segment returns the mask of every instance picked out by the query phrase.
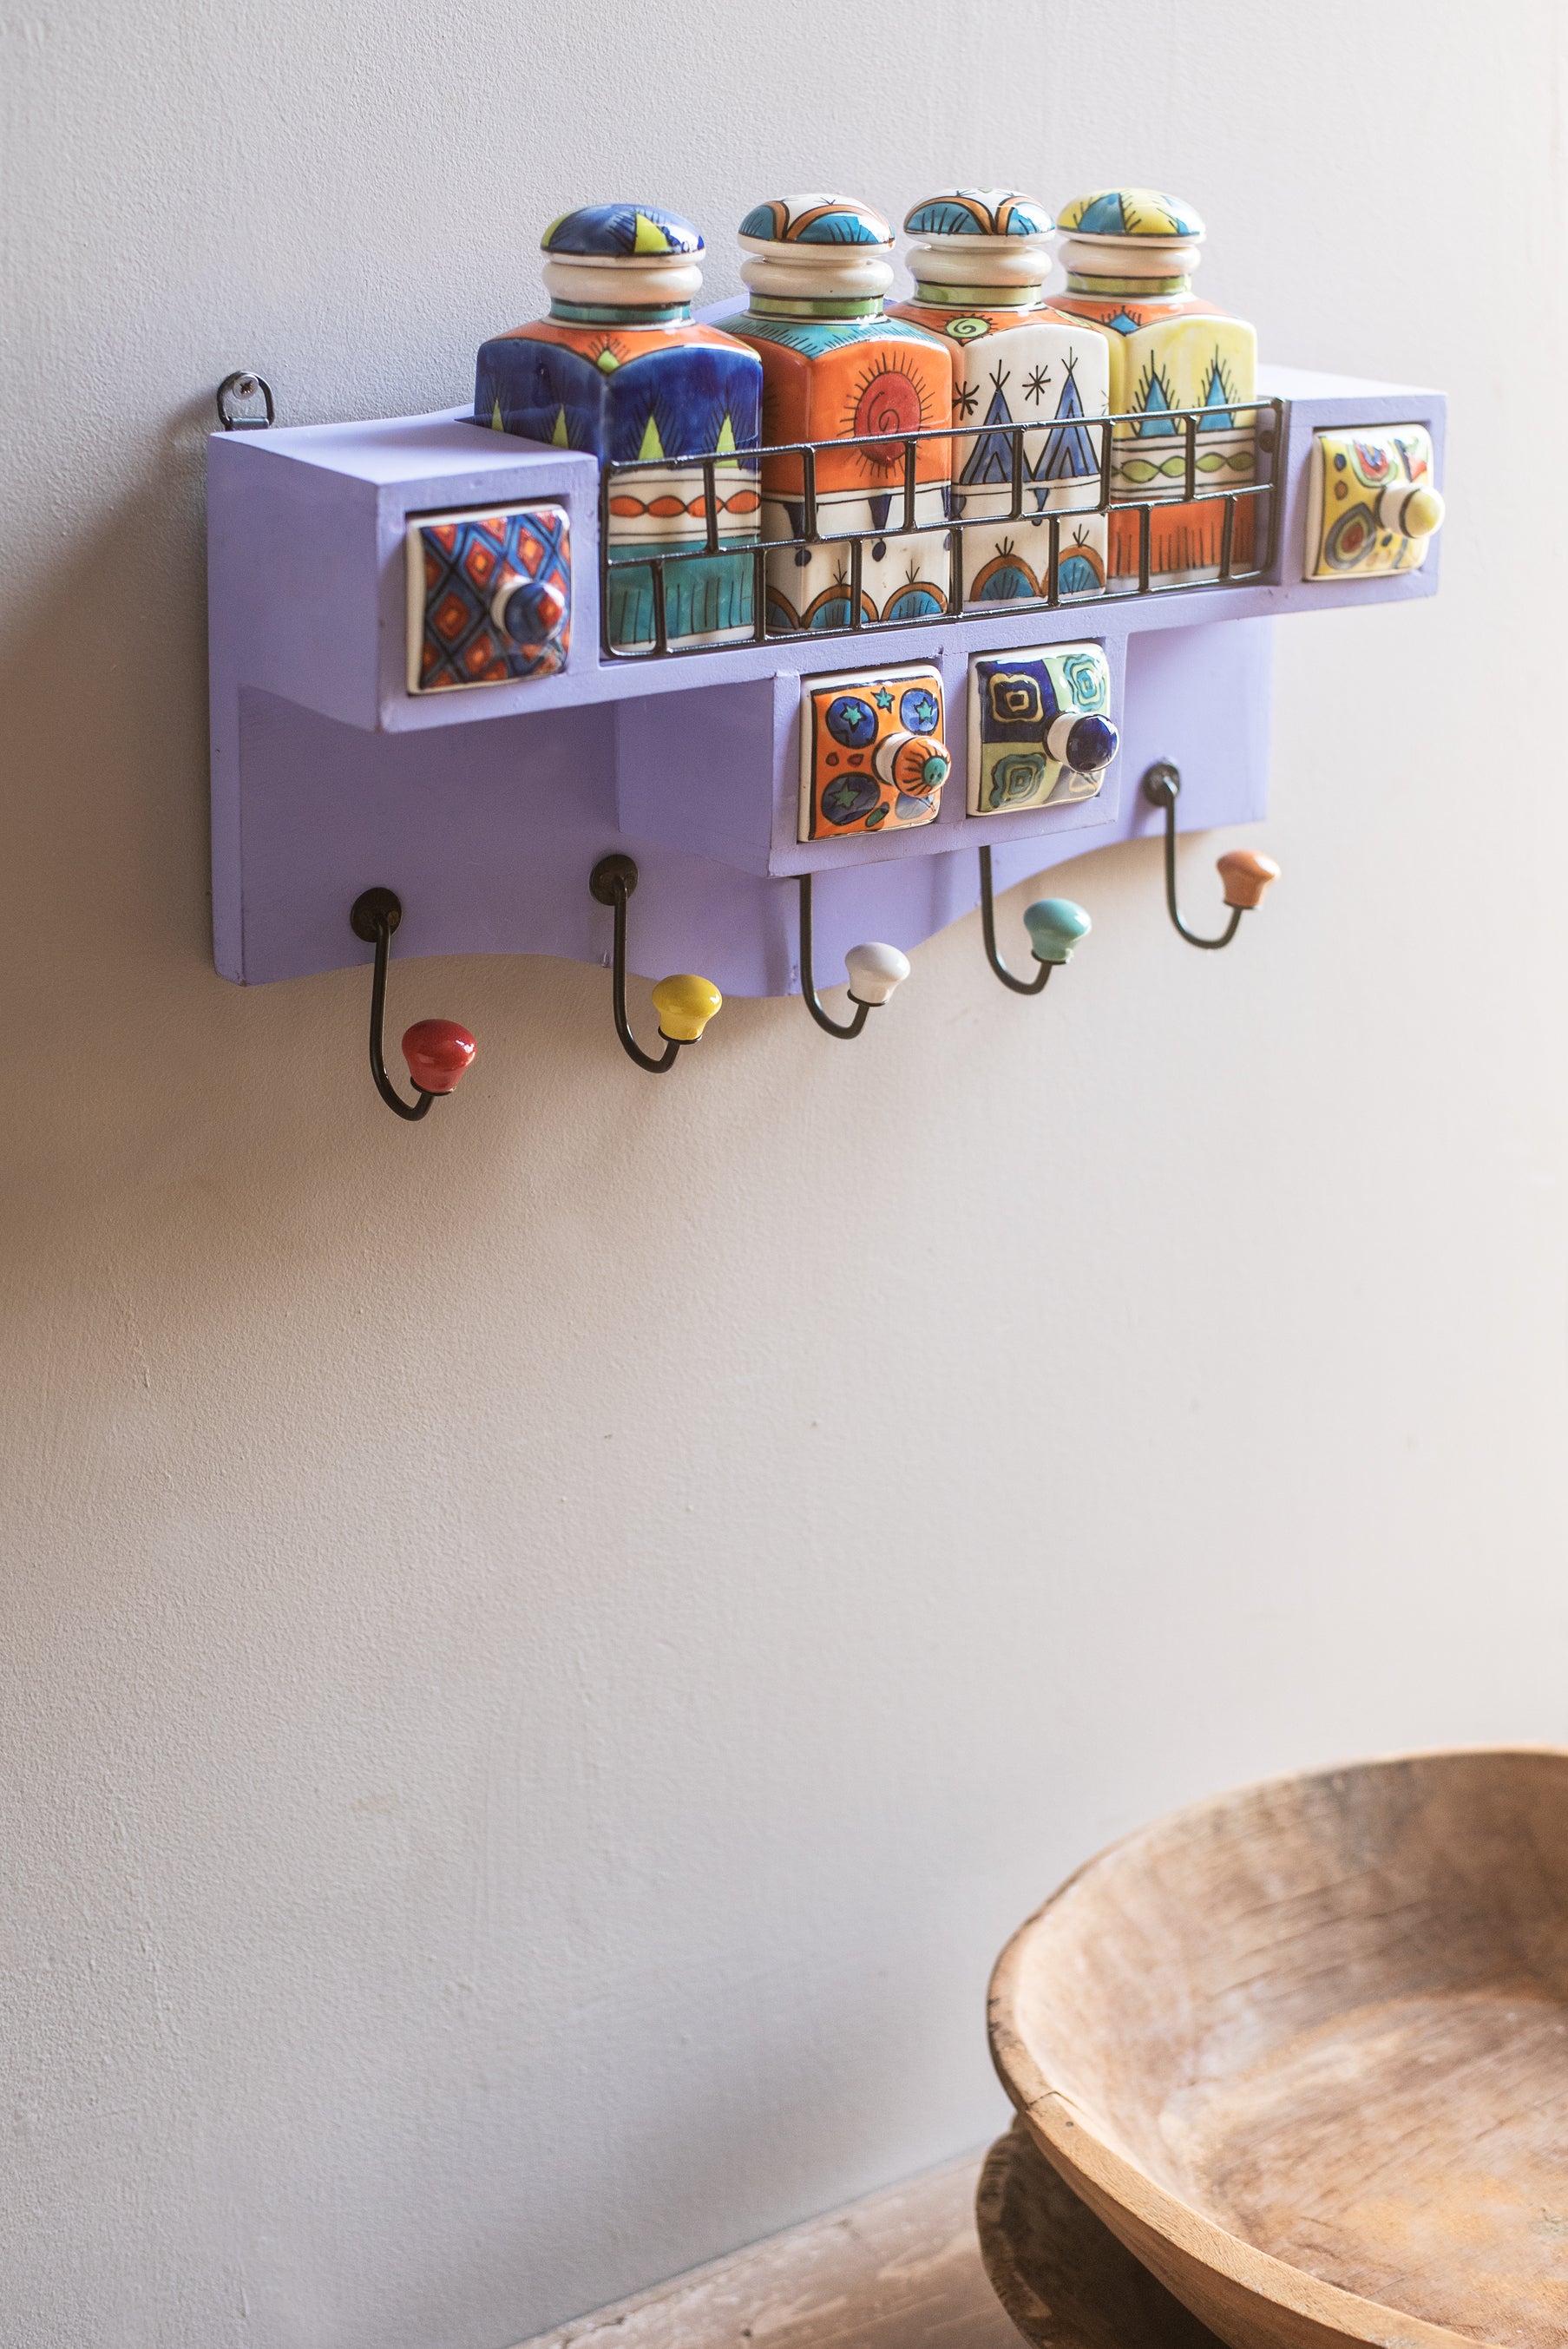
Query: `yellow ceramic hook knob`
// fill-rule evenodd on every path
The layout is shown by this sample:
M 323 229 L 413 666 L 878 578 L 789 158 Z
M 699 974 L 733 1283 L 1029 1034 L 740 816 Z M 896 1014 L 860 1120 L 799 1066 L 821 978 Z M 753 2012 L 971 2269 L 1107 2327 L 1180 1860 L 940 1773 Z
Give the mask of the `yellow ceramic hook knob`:
M 1222 881 L 1224 904 L 1233 908 L 1250 909 L 1257 907 L 1269 886 L 1279 877 L 1281 868 L 1273 859 L 1251 851 L 1232 851 L 1219 857 L 1216 868 Z
M 652 995 L 661 1033 L 669 1041 L 687 1044 L 700 1039 L 709 1020 L 721 1008 L 723 999 L 719 989 L 708 980 L 693 973 L 669 976 L 654 986 Z

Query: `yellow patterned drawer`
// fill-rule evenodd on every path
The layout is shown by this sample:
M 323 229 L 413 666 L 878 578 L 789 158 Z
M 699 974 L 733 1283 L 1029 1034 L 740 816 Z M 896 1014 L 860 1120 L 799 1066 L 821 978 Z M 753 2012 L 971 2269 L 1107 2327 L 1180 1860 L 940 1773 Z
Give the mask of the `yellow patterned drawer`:
M 1424 563 L 1429 541 L 1442 523 L 1445 503 L 1434 486 L 1432 440 L 1424 426 L 1409 425 L 1360 430 L 1316 431 L 1308 462 L 1305 578 L 1310 580 L 1377 576 L 1417 569 Z

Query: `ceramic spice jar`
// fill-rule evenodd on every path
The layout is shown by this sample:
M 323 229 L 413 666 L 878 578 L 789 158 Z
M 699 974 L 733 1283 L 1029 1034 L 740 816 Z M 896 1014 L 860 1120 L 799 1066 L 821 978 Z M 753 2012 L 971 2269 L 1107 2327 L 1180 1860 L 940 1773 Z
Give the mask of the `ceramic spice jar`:
M 945 346 L 911 321 L 885 314 L 883 298 L 892 281 L 891 228 L 868 206 L 834 195 L 810 195 L 761 202 L 747 214 L 739 231 L 748 307 L 721 322 L 727 332 L 755 348 L 764 371 L 764 447 L 807 441 L 830 444 L 946 428 L 952 405 L 952 368 Z M 906 499 L 905 441 L 893 436 L 880 447 L 826 447 L 815 458 L 814 543 L 775 549 L 767 558 L 769 626 L 782 631 L 848 625 L 855 566 L 844 533 L 866 533 L 860 558 L 860 607 L 865 625 L 944 613 L 949 603 L 948 450 L 943 439 L 916 440 L 913 502 Z M 783 453 L 762 461 L 763 534 L 768 540 L 810 535 L 806 464 L 800 453 Z
M 758 537 L 759 497 L 754 450 L 760 438 L 763 373 L 755 353 L 725 333 L 691 318 L 691 304 L 701 285 L 702 236 L 691 223 L 659 207 L 629 203 L 586 206 L 554 220 L 542 237 L 550 315 L 484 343 L 478 356 L 475 420 L 526 438 L 639 463 L 640 471 L 611 479 L 607 533 L 607 634 L 617 650 L 654 649 L 655 639 L 653 554 L 677 554 L 705 545 L 708 520 L 702 471 L 672 460 L 717 455 L 717 536 L 738 549 Z M 670 563 L 665 569 L 666 635 L 671 645 L 738 641 L 752 634 L 755 557 L 742 551 Z
M 1057 592 L 1064 600 L 1102 592 L 1107 561 L 1106 522 L 1099 512 L 1102 434 L 1084 421 L 1109 413 L 1109 353 L 1104 334 L 1047 305 L 1042 286 L 1053 264 L 1050 215 L 1041 204 L 1015 191 L 955 190 L 929 198 L 910 211 L 903 226 L 916 242 L 907 259 L 917 286 L 914 299 L 889 305 L 890 312 L 939 336 L 948 349 L 954 375 L 953 422 L 976 428 L 952 442 L 953 516 L 962 526 L 965 602 L 1040 600 L 1048 594 L 1049 514 L 1057 513 Z M 1022 435 L 1020 517 L 1012 519 L 1016 434 L 1001 428 L 1048 421 L 1048 429 Z
M 1225 502 L 1187 502 L 1185 430 L 1170 411 L 1201 409 L 1194 481 L 1204 491 L 1249 486 L 1256 478 L 1256 359 L 1255 332 L 1191 292 L 1204 226 L 1190 205 L 1147 189 L 1100 191 L 1070 202 L 1058 217 L 1068 290 L 1051 295 L 1055 309 L 1098 327 L 1108 340 L 1112 411 L 1136 419 L 1117 429 L 1113 444 L 1112 499 L 1158 502 L 1150 528 L 1150 574 L 1168 584 L 1212 580 L 1220 574 Z M 1109 546 L 1112 584 L 1130 584 L 1140 573 L 1138 517 L 1112 512 Z M 1256 501 L 1245 498 L 1234 506 L 1231 567 L 1244 571 L 1254 560 Z

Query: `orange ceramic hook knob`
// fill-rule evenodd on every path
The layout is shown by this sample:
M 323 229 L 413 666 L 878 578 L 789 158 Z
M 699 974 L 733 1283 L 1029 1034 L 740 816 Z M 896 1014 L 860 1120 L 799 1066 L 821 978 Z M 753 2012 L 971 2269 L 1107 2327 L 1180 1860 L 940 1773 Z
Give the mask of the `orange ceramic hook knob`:
M 1256 907 L 1269 885 L 1279 877 L 1280 867 L 1269 857 L 1249 851 L 1229 851 L 1216 861 L 1231 920 L 1218 936 L 1208 938 L 1191 931 L 1182 919 L 1178 906 L 1176 864 L 1176 807 L 1181 786 L 1181 773 L 1172 761 L 1161 760 L 1147 770 L 1140 783 L 1144 798 L 1164 812 L 1164 891 L 1170 919 L 1180 936 L 1192 947 L 1212 951 L 1227 947 L 1236 936 L 1244 912 Z
M 1270 885 L 1280 877 L 1280 865 L 1269 856 L 1248 851 L 1229 851 L 1218 859 L 1216 868 L 1222 882 L 1223 900 L 1228 907 L 1245 910 L 1257 908 Z
M 416 1022 L 402 1037 L 402 1049 L 412 1080 L 421 1092 L 441 1095 L 451 1093 L 473 1061 L 477 1046 L 473 1036 L 457 1022 L 433 1017 Z

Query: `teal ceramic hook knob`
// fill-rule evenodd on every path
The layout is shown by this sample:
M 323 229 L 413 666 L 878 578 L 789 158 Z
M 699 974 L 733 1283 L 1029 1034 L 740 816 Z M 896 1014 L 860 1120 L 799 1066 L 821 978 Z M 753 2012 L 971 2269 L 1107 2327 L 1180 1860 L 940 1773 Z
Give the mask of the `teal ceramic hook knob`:
M 1042 963 L 1060 965 L 1070 959 L 1073 951 L 1091 928 L 1090 917 L 1081 906 L 1072 901 L 1053 898 L 1038 901 L 1026 908 L 1022 918 L 1029 934 L 1034 958 Z

